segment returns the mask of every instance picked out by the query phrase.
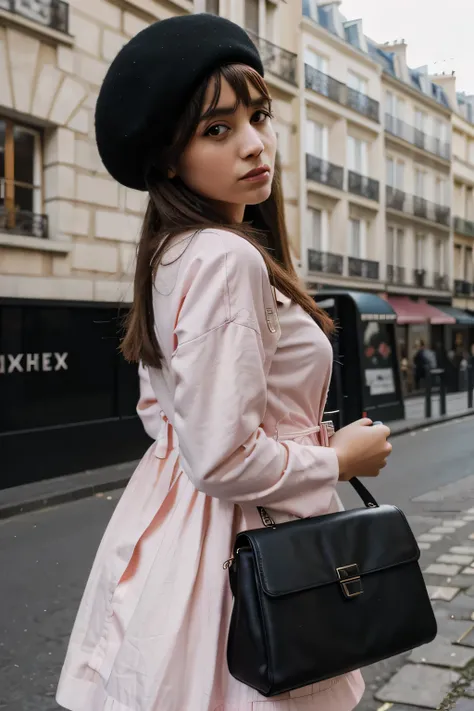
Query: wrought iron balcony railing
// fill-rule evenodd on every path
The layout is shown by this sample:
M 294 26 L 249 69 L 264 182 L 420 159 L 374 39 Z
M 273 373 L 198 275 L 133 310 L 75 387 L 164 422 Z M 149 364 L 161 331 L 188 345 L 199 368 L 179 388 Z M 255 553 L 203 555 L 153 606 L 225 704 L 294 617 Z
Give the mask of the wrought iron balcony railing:
M 407 196 L 405 192 L 401 190 L 394 188 L 390 186 L 386 186 L 386 207 L 392 209 L 404 212 L 405 208 L 405 201 Z
M 308 249 L 308 261 L 309 271 L 314 272 L 320 272 L 328 274 L 339 275 L 343 275 L 343 257 L 344 256 L 320 251 L 312 249 Z
M 28 211 L 20 210 L 7 210 L 4 205 L 0 205 L 0 232 L 6 232 L 19 235 L 36 237 L 45 239 L 48 235 L 48 219 L 46 215 L 35 214 Z
M 361 175 L 353 171 L 348 171 L 348 190 L 352 193 L 375 201 L 379 201 L 379 182 L 366 176 Z
M 305 87 L 314 91 L 350 108 L 367 117 L 379 123 L 379 102 L 366 95 L 351 88 L 345 84 L 322 72 L 309 65 L 305 64 Z
M 68 3 L 61 0 L 0 0 L 0 9 L 11 13 L 20 15 L 32 21 L 63 33 L 68 34 L 69 28 L 69 7 Z
M 474 221 L 467 220 L 463 218 L 455 216 L 454 219 L 454 228 L 456 233 L 471 237 L 474 237 Z
M 379 276 L 379 263 L 375 261 L 367 260 L 351 257 L 349 257 L 348 262 L 349 272 L 349 276 L 359 277 L 369 279 L 378 280 Z
M 347 87 L 347 104 L 349 107 L 375 121 L 379 123 L 379 102 L 360 92 L 349 87 Z
M 470 282 L 465 280 L 455 279 L 454 282 L 454 294 L 457 296 L 461 296 L 468 297 L 474 294 L 474 285 Z
M 390 186 L 386 186 L 386 208 L 403 212 L 448 227 L 450 223 L 450 216 L 451 212 L 449 207 L 430 202 L 424 198 L 407 194 L 404 192 Z
M 438 273 L 434 273 L 433 280 L 433 285 L 435 289 L 442 291 L 449 291 L 449 279 L 447 275 Z
M 422 269 L 415 269 L 414 272 L 414 285 L 420 288 L 424 288 L 425 287 L 426 277 L 426 270 Z
M 421 149 L 438 156 L 449 161 L 451 154 L 451 146 L 449 142 L 443 141 L 439 138 L 427 135 L 425 132 L 387 113 L 385 116 L 385 130 L 389 133 L 408 142 L 409 143 Z
M 342 190 L 344 181 L 344 172 L 343 168 L 321 159 L 311 154 L 306 154 L 306 176 L 308 180 L 312 180 Z
M 258 48 L 265 69 L 289 83 L 297 86 L 297 55 L 259 36 L 249 29 L 247 32 Z
M 405 269 L 406 268 L 392 265 L 387 265 L 387 282 L 391 284 L 398 284 L 400 285 L 405 284 Z

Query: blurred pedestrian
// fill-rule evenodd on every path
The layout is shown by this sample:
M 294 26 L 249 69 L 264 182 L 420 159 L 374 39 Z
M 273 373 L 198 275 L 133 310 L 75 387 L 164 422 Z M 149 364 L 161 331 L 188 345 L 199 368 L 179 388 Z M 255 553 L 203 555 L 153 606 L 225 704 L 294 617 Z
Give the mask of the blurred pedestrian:
M 416 390 L 420 389 L 422 385 L 425 381 L 427 376 L 427 371 L 437 368 L 436 356 L 433 350 L 427 348 L 424 340 L 420 340 L 418 349 L 414 357 L 414 366 L 415 388 Z
M 244 30 L 219 16 L 194 14 L 159 22 L 142 31 L 123 48 L 109 70 L 98 98 L 95 129 L 101 158 L 113 176 L 129 188 L 148 190 L 149 201 L 139 244 L 133 302 L 122 347 L 127 359 L 145 364 L 154 396 L 143 401 L 161 409 L 157 438 L 140 463 L 115 510 L 96 557 L 74 627 L 57 694 L 58 703 L 73 711 L 249 711 L 267 699 L 229 675 L 225 652 L 232 602 L 228 578 L 221 565 L 231 554 L 236 532 L 261 525 L 257 506 L 265 506 L 277 522 L 341 510 L 336 488 L 338 480 L 378 475 L 391 451 L 388 428 L 364 419 L 333 433 L 322 419 L 332 368 L 331 321 L 304 290 L 294 273 L 285 229 L 278 172 L 275 168 L 276 138 L 271 119 L 271 102 L 257 50 Z M 364 681 L 356 671 L 272 700 L 267 706 L 284 711 L 351 711 L 361 699 Z

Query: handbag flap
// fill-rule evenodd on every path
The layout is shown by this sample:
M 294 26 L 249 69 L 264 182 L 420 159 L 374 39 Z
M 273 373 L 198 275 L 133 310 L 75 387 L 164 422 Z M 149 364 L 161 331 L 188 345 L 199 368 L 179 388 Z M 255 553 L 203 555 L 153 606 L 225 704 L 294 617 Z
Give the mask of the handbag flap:
M 236 548 L 250 545 L 254 554 L 262 587 L 269 596 L 280 596 L 341 581 L 341 576 L 364 575 L 418 560 L 420 555 L 418 546 L 404 514 L 394 506 L 382 506 L 375 508 L 357 509 L 279 524 L 275 527 L 243 532 L 237 536 Z

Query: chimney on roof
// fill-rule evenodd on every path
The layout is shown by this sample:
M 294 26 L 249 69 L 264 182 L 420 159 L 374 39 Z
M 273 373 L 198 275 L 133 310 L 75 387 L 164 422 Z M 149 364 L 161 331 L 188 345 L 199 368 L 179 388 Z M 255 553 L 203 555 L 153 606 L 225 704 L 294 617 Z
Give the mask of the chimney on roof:
M 435 75 L 431 77 L 432 81 L 442 87 L 445 92 L 452 107 L 454 107 L 457 105 L 456 84 L 456 80 L 455 73 L 453 70 L 452 74 L 448 75 L 447 76 L 443 71 L 443 75 Z
M 397 76 L 402 80 L 409 83 L 409 76 L 406 56 L 407 52 L 407 46 L 403 38 L 401 41 L 396 40 L 395 42 L 387 42 L 382 45 L 379 45 L 380 48 L 387 52 L 394 54 L 396 59 Z

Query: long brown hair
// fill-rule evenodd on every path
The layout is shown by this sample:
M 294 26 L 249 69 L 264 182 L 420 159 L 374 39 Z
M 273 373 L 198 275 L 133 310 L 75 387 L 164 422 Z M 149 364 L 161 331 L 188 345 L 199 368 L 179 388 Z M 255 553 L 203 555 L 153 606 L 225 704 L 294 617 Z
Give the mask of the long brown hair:
M 210 81 L 214 80 L 214 95 L 206 114 L 217 106 L 223 80 L 227 81 L 236 94 L 236 108 L 240 104 L 250 107 L 250 83 L 271 106 L 271 98 L 264 80 L 256 71 L 244 65 L 224 65 L 201 84 L 184 110 L 172 145 L 152 162 L 147 175 L 149 198 L 138 245 L 133 304 L 125 321 L 125 335 L 121 344 L 121 349 L 126 359 L 135 362 L 141 361 L 146 365 L 160 369 L 162 362 L 162 353 L 155 334 L 152 295 L 154 276 L 169 241 L 181 233 L 212 227 L 224 227 L 236 233 L 253 244 L 263 257 L 273 286 L 299 305 L 316 320 L 327 336 L 334 330 L 333 322 L 302 287 L 292 264 L 285 222 L 280 168 L 277 163 L 270 197 L 260 205 L 246 206 L 243 224 L 228 224 L 207 199 L 191 191 L 178 177 L 171 179 L 167 177 L 168 167 L 175 166 L 182 152 L 190 140 L 203 117 L 205 94 Z

